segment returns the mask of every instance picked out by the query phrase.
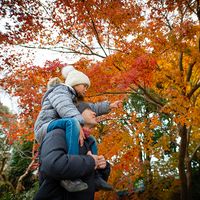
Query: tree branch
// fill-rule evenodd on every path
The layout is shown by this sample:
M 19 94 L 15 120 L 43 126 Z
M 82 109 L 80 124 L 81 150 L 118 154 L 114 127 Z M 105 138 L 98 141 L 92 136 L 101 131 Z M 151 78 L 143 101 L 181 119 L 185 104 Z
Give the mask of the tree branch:
M 13 193 L 14 191 L 15 193 L 15 189 L 12 183 L 8 180 L 4 174 L 0 175 L 0 185 L 3 186 L 1 185 L 6 185 L 10 187 Z
M 22 183 L 22 181 L 28 174 L 35 161 L 35 160 L 34 158 L 27 168 L 24 174 L 22 174 L 19 178 L 17 182 L 16 192 L 18 193 L 24 189 L 24 187 Z
M 173 29 L 170 23 L 170 20 L 168 18 L 167 8 L 166 10 L 163 3 L 161 0 L 161 5 L 163 9 L 165 12 L 165 13 L 162 12 L 160 13 L 166 21 L 167 22 L 164 22 L 167 27 L 168 27 L 171 32 Z M 159 10 L 155 7 L 153 7 L 154 9 L 158 11 Z
M 28 174 L 31 169 L 32 165 L 33 166 L 38 155 L 37 152 L 35 155 L 35 141 L 34 141 L 32 149 L 32 160 L 31 162 L 24 173 L 25 174 L 22 174 L 19 178 L 17 182 L 16 191 L 18 193 L 23 190 L 24 190 L 24 187 L 22 183 L 23 180 Z
M 188 94 L 187 96 L 190 100 L 191 96 L 195 93 L 194 92 L 200 88 L 200 79 L 199 81 L 191 90 Z
M 195 61 L 191 63 L 190 63 L 188 68 L 186 81 L 189 82 L 191 77 L 193 68 L 196 63 L 196 61 Z
M 100 55 L 93 52 L 94 53 L 86 53 L 78 51 L 73 49 L 65 48 L 65 49 L 69 51 L 60 50 L 55 47 L 56 48 L 46 47 L 39 47 L 33 46 L 21 45 L 17 45 L 19 46 L 32 49 L 43 49 L 51 51 L 63 53 L 70 54 L 77 54 L 90 56 L 94 56 L 94 55 L 102 58 L 106 58 L 105 57 Z
M 97 29 L 96 28 L 96 24 L 95 26 L 94 20 L 93 20 L 89 10 L 86 8 L 88 13 L 89 14 L 93 29 L 94 29 L 95 35 L 96 38 L 99 45 L 103 51 L 106 57 L 107 57 L 107 54 L 100 41 L 99 35 Z
M 6 159 L 8 158 L 4 157 L 1 161 L 2 165 L 1 163 L 0 176 L 3 172 L 3 170 L 6 164 Z
M 194 157 L 199 149 L 200 149 L 200 145 L 199 143 L 196 147 L 189 160 L 190 163 Z
M 98 93 L 94 95 L 87 96 L 85 96 L 89 98 L 92 97 L 100 96 L 107 95 L 117 95 L 126 94 L 130 94 L 133 92 L 131 91 L 126 91 L 122 92 L 116 91 L 118 92 L 108 92 Z
M 82 41 L 77 37 L 70 31 L 69 32 L 66 28 L 65 31 L 66 31 L 76 40 L 80 43 L 92 53 L 88 55 L 94 55 L 98 56 L 102 58 L 104 58 L 106 57 L 93 52 L 91 48 L 85 43 Z
M 76 53 L 84 55 L 93 55 L 103 58 L 105 58 L 105 56 L 100 55 L 92 51 L 92 49 L 84 42 L 76 36 L 70 31 L 66 29 L 62 29 L 64 30 L 73 38 L 79 42 L 81 44 L 92 53 L 90 54 L 89 54 L 81 52 L 75 52 L 75 50 L 72 52 L 67 52 L 70 53 Z M 49 15 L 50 15 L 44 5 L 39 1 L 39 3 L 44 9 L 48 16 Z M 51 18 L 52 22 L 57 23 L 56 20 L 55 20 Z M 60 21 L 63 23 L 63 20 Z M 67 53 L 65 52 L 64 52 L 62 53 Z M 59 52 L 61 52 L 60 50 Z
M 193 8 L 191 6 L 191 4 L 190 6 L 191 1 L 187 2 L 189 1 L 186 1 L 188 7 L 193 13 L 197 14 Z M 198 1 L 199 0 L 197 0 L 197 1 Z
M 183 71 L 183 52 L 180 52 L 179 59 L 179 68 L 182 73 Z
M 165 105 L 162 103 L 157 99 L 149 94 L 146 90 L 146 89 L 139 85 L 138 87 L 142 90 L 147 98 L 147 100 L 154 104 L 160 108 L 161 108 Z

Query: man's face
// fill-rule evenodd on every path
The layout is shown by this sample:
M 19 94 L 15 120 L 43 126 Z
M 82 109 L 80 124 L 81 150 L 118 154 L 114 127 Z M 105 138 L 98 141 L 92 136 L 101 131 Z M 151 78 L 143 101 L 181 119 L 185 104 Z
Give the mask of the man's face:
M 96 117 L 96 113 L 94 112 L 90 109 L 85 109 L 82 114 L 83 118 L 84 118 L 85 124 L 87 124 L 93 127 L 98 124 Z
M 84 97 L 88 88 L 88 85 L 86 84 L 80 84 L 75 86 L 74 87 L 74 88 L 76 91 L 78 95 L 78 96 L 83 97 Z

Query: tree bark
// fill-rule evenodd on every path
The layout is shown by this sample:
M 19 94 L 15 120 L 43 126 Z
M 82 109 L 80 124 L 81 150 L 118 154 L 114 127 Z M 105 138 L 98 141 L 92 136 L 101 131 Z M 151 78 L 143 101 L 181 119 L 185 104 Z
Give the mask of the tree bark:
M 181 138 L 180 145 L 179 157 L 179 161 L 178 166 L 180 179 L 181 185 L 181 200 L 188 200 L 187 182 L 187 178 L 185 170 L 185 161 L 187 146 L 187 130 L 186 125 L 179 125 L 179 134 Z
M 187 185 L 187 198 L 188 200 L 192 200 L 191 192 L 192 182 L 191 184 L 192 175 L 191 160 L 189 156 L 189 151 L 188 151 L 190 140 L 190 135 L 192 127 L 193 126 L 189 126 L 189 128 L 187 128 L 187 141 L 186 156 L 186 169 Z
M 191 162 L 189 161 L 188 160 L 186 166 L 187 164 L 187 173 L 186 171 L 187 175 L 187 200 L 192 200 L 191 192 L 192 186 L 191 181 L 192 177 L 192 173 Z

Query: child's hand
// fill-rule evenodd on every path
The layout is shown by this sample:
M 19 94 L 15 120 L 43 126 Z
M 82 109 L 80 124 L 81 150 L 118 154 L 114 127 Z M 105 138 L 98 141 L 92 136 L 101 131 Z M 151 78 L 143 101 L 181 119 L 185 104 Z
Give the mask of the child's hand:
M 85 137 L 84 133 L 82 129 L 82 127 L 80 127 L 79 141 L 81 148 L 83 146 Z
M 121 107 L 122 105 L 122 100 L 117 100 L 119 101 L 116 101 L 112 103 L 110 103 L 110 109 L 117 108 Z

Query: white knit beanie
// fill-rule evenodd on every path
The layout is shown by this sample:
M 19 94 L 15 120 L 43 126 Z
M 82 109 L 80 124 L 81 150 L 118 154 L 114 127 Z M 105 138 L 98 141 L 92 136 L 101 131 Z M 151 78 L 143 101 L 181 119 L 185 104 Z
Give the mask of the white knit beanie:
M 62 68 L 62 74 L 65 79 L 65 84 L 70 86 L 72 87 L 76 85 L 83 84 L 87 84 L 89 88 L 90 84 L 90 81 L 88 77 L 89 76 L 87 76 L 82 72 L 77 70 L 72 66 L 67 66 Z

